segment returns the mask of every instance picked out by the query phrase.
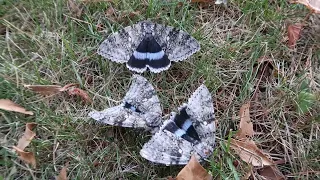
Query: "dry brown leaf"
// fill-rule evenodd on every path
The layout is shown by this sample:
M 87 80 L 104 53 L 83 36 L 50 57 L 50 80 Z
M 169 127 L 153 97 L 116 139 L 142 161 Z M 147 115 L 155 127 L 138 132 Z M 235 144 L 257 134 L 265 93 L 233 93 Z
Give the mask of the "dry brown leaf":
M 60 91 L 63 92 L 68 90 L 73 87 L 77 87 L 80 85 L 76 83 L 71 83 L 69 84 L 68 84 L 61 88 Z
M 305 5 L 309 9 L 315 13 L 320 13 L 320 0 L 294 0 L 293 3 L 297 3 Z
M 32 165 L 33 168 L 37 167 L 36 166 L 36 160 L 34 154 L 31 152 L 26 152 L 22 150 L 15 146 L 11 147 L 16 150 L 16 151 L 19 156 L 19 158 L 27 163 Z
M 77 88 L 78 84 L 74 83 L 70 83 L 62 87 L 58 85 L 25 85 L 23 86 L 35 92 L 39 93 L 43 95 L 47 95 L 56 94 L 58 93 L 67 91 L 70 88 L 76 86 Z
M 63 168 L 61 170 L 59 174 L 56 178 L 56 180 L 67 180 L 68 179 L 67 176 L 67 170 L 69 163 L 67 162 Z
M 295 46 L 297 41 L 300 37 L 300 33 L 302 29 L 303 25 L 299 23 L 295 24 L 289 25 L 287 29 L 288 33 L 288 44 L 289 48 L 293 49 Z
M 193 154 L 190 160 L 186 166 L 180 171 L 176 178 L 176 180 L 211 180 L 212 178 L 212 177 L 200 164 L 194 155 Z
M 3 109 L 4 110 L 17 112 L 30 115 L 33 115 L 33 112 L 29 111 L 26 111 L 26 109 L 17 104 L 16 104 L 10 100 L 6 99 L 0 99 L 0 109 Z
M 254 135 L 253 124 L 250 119 L 250 110 L 249 112 L 250 104 L 248 103 L 246 103 L 241 106 L 239 114 L 240 117 L 239 130 L 236 135 L 237 139 L 247 139 L 248 137 L 252 137 Z
M 267 157 L 256 145 L 253 140 L 242 141 L 231 139 L 231 142 L 230 147 L 235 150 L 235 152 L 239 155 L 241 159 L 249 164 L 251 164 L 254 166 L 259 166 L 259 167 L 268 165 L 272 165 L 274 164 L 272 160 Z
M 62 87 L 58 85 L 24 85 L 24 87 L 29 89 L 35 92 L 39 93 L 43 95 L 49 95 L 56 94 L 61 92 L 61 89 Z
M 30 143 L 33 138 L 37 134 L 32 131 L 32 129 L 38 124 L 34 123 L 27 123 L 26 126 L 25 132 L 23 136 L 19 139 L 18 144 L 16 147 L 22 150 L 26 149 L 24 148 L 27 147 Z
M 71 83 L 62 87 L 57 85 L 24 85 L 24 87 L 26 87 L 34 91 L 43 95 L 56 94 L 57 94 L 60 92 L 66 92 L 70 95 L 76 95 L 81 97 L 85 102 L 89 102 L 92 103 L 92 101 L 87 93 L 83 90 L 79 88 L 76 88 L 80 85 L 76 83 Z
M 285 178 L 285 177 L 279 170 L 276 166 L 267 166 L 263 167 L 264 168 L 258 170 L 258 173 L 265 178 L 269 180 L 284 180 Z
M 83 101 L 87 102 L 92 103 L 92 101 L 87 93 L 83 90 L 78 88 L 72 87 L 68 90 L 68 94 L 71 95 L 75 95 L 80 96 L 83 100 Z

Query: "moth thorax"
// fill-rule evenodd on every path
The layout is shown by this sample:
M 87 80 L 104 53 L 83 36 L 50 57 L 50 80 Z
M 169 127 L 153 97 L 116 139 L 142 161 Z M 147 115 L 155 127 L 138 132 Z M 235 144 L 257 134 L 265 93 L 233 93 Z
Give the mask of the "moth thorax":
M 147 33 L 152 33 L 154 29 L 154 26 L 152 24 L 148 24 L 146 23 L 143 28 L 144 32 Z
M 153 38 L 153 34 L 151 31 L 150 33 L 146 32 L 145 35 L 145 40 L 148 40 L 149 41 L 153 39 L 154 37 Z

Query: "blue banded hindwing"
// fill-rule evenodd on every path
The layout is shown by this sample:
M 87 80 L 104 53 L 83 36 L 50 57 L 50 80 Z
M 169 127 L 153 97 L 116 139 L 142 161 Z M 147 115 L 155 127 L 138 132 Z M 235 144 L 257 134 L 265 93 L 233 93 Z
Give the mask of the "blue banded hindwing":
M 149 68 L 150 71 L 156 73 L 169 69 L 171 65 L 171 60 L 175 62 L 184 60 L 186 59 L 196 52 L 200 50 L 200 46 L 196 39 L 191 36 L 187 33 L 181 30 L 172 27 L 154 23 L 150 21 L 146 20 L 133 25 L 126 27 L 111 35 L 107 39 L 103 41 L 98 50 L 98 54 L 106 58 L 119 63 L 126 63 L 126 66 L 131 70 L 140 73 L 144 72 Z
M 214 110 L 213 103 L 210 92 L 208 90 L 205 85 L 201 85 L 193 94 L 189 99 L 187 104 L 181 107 L 178 114 L 172 113 L 171 119 L 166 120 L 157 133 L 146 143 L 144 145 L 140 152 L 140 155 L 149 161 L 169 165 L 182 165 L 187 164 L 193 153 L 198 160 L 201 160 L 207 158 L 211 155 L 214 149 L 215 141 L 215 133 Z

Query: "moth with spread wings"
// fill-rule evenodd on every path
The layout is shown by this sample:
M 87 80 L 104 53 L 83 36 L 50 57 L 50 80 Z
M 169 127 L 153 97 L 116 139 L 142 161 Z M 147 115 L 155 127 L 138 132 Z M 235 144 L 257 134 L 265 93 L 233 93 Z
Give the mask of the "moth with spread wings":
M 98 54 L 112 61 L 120 63 L 126 63 L 126 66 L 131 70 L 140 73 L 144 72 L 149 68 L 151 72 L 157 73 L 169 69 L 172 60 L 175 62 L 184 60 L 196 52 L 200 50 L 200 46 L 196 39 L 195 39 L 187 33 L 181 30 L 172 27 L 154 23 L 147 20 L 124 28 L 108 37 L 100 46 L 98 50 Z
M 201 85 L 193 94 L 188 101 L 189 102 L 181 107 L 178 114 L 172 113 L 170 119 L 165 121 L 158 132 L 144 145 L 140 152 L 140 155 L 150 161 L 168 165 L 182 165 L 187 164 L 193 153 L 199 161 L 211 155 L 213 151 L 215 143 L 215 120 L 213 102 L 209 91 L 205 85 Z
M 139 75 L 133 75 L 133 79 L 132 83 L 121 104 L 117 106 L 106 109 L 102 111 L 94 111 L 89 113 L 90 117 L 100 122 L 111 125 L 115 125 L 125 127 L 144 128 L 148 130 L 151 130 L 160 126 L 162 118 L 162 112 L 160 102 L 157 95 L 155 90 L 151 84 L 143 77 Z

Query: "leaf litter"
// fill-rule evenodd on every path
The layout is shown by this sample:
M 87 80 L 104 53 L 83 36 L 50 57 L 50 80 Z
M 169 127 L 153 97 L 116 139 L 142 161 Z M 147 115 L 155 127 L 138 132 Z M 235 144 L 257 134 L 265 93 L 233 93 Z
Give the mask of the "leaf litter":
M 274 164 L 273 166 L 267 166 L 261 169 L 258 169 L 258 173 L 262 176 L 269 180 L 281 180 L 285 179 L 283 175 L 277 168 Z
M 292 3 L 296 3 L 305 5 L 305 6 L 313 12 L 319 14 L 320 12 L 320 1 L 318 0 L 293 0 Z
M 27 163 L 32 165 L 33 168 L 36 168 L 36 160 L 34 154 L 31 152 L 26 152 L 20 149 L 15 146 L 11 147 L 14 149 L 19 156 L 20 159 Z
M 67 180 L 68 179 L 67 176 L 67 169 L 69 165 L 69 163 L 68 161 L 62 169 L 61 169 L 59 174 L 56 178 L 56 180 Z
M 0 99 L 0 109 L 6 110 L 9 111 L 17 112 L 25 114 L 31 115 L 35 114 L 31 111 L 28 111 L 24 108 L 19 105 L 8 99 Z
M 237 134 L 236 135 L 237 139 L 247 139 L 247 137 L 251 137 L 250 138 L 254 135 L 253 124 L 250 119 L 250 113 L 249 111 L 250 105 L 251 104 L 247 103 L 241 106 L 239 114 L 240 116 L 239 130 Z
M 31 89 L 31 90 L 36 92 L 42 95 L 49 95 L 56 94 L 61 92 L 60 90 L 62 87 L 58 85 L 24 85 L 25 88 Z
M 37 126 L 37 124 L 32 122 L 31 123 L 27 123 L 26 126 L 25 132 L 21 138 L 19 140 L 17 146 L 14 146 L 12 147 L 16 152 L 19 156 L 19 160 L 20 159 L 25 162 L 32 165 L 33 168 L 37 167 L 36 166 L 36 160 L 34 154 L 31 152 L 25 152 L 24 149 L 30 144 L 31 140 L 35 137 L 36 133 L 32 131 L 33 128 Z
M 31 130 L 38 125 L 35 123 L 28 123 L 27 122 L 25 131 L 23 135 L 20 139 L 19 138 L 18 145 L 16 147 L 22 150 L 26 149 L 24 148 L 26 147 L 30 144 L 31 140 L 35 137 L 36 133 Z
M 212 177 L 201 165 L 196 158 L 195 155 L 192 155 L 192 156 L 188 163 L 179 173 L 176 178 L 176 180 L 211 180 L 212 178 Z
M 79 88 L 78 89 L 78 84 L 72 83 L 63 86 L 55 85 L 24 85 L 24 87 L 29 89 L 33 91 L 42 95 L 54 95 L 59 94 L 63 92 L 67 92 L 69 96 L 77 96 L 81 97 L 82 100 L 87 103 L 92 103 L 92 101 L 87 92 Z
M 242 160 L 249 164 L 251 164 L 254 166 L 262 167 L 266 165 L 272 165 L 274 164 L 256 145 L 252 140 L 243 141 L 239 140 L 231 139 L 231 148 L 235 150 L 235 152 L 239 155 Z
M 288 44 L 289 48 L 293 49 L 295 46 L 297 42 L 300 37 L 301 31 L 303 27 L 303 25 L 299 23 L 295 23 L 297 24 L 292 24 L 287 27 L 288 37 Z
M 72 87 L 67 90 L 67 91 L 70 96 L 80 96 L 83 100 L 83 101 L 87 102 L 92 103 L 92 101 L 87 93 L 83 90 L 79 88 L 73 87 Z
M 249 178 L 252 174 L 252 169 L 256 170 L 259 174 L 265 178 L 273 180 L 279 180 L 284 179 L 284 175 L 280 172 L 271 158 L 265 153 L 260 149 L 259 149 L 255 143 L 251 138 L 253 137 L 254 133 L 253 124 L 250 119 L 250 106 L 249 102 L 242 105 L 239 112 L 240 120 L 239 127 L 239 131 L 235 135 L 235 139 L 231 138 L 230 146 L 239 157 L 250 166 L 247 173 L 246 173 L 244 178 Z

